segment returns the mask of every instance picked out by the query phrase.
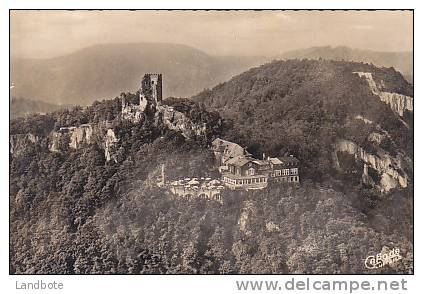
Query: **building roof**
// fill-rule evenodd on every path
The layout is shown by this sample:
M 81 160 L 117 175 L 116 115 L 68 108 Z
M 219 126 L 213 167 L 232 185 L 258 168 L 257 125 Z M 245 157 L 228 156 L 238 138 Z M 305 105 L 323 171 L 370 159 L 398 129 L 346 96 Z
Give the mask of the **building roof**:
M 276 165 L 277 164 L 283 164 L 283 162 L 278 158 L 269 158 L 269 160 L 271 163 Z
M 252 161 L 258 165 L 268 165 L 268 162 L 264 160 L 261 160 L 255 159 Z
M 252 160 L 244 156 L 238 156 L 227 160 L 226 163 L 228 165 L 232 165 L 239 166 L 239 167 L 243 166 L 248 163 L 252 161 Z

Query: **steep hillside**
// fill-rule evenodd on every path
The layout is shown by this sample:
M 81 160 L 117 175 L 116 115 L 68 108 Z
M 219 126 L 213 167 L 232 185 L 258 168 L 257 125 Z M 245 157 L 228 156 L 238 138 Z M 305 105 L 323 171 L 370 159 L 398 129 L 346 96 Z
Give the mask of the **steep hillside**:
M 324 47 L 314 47 L 298 50 L 290 51 L 282 54 L 277 58 L 286 59 L 302 58 L 311 59 L 318 59 L 320 58 L 330 60 L 364 62 L 371 63 L 377 66 L 384 67 L 392 67 L 401 72 L 408 81 L 412 83 L 413 77 L 413 52 L 381 52 L 366 50 L 349 48 L 349 47 L 342 46 L 334 47 L 326 46 Z
M 394 187 L 405 188 L 412 183 L 413 122 L 412 105 L 413 88 L 400 73 L 391 68 L 380 68 L 367 64 L 337 61 L 315 60 L 289 60 L 274 62 L 252 69 L 194 97 L 194 100 L 204 104 L 207 108 L 219 112 L 226 120 L 225 130 L 227 139 L 241 143 L 257 156 L 265 153 L 274 156 L 293 154 L 301 160 L 303 176 L 318 181 L 342 174 L 345 178 L 343 185 L 364 183 L 382 191 L 388 191 Z
M 95 100 L 113 97 L 124 91 L 131 91 L 138 89 L 142 74 L 149 72 L 160 72 L 165 76 L 164 96 L 187 97 L 199 92 L 205 88 L 213 86 L 251 67 L 262 63 L 263 58 L 247 57 L 213 57 L 193 48 L 182 45 L 153 43 L 136 43 L 132 44 L 109 44 L 93 46 L 68 55 L 51 59 L 11 59 L 11 79 L 14 84 L 13 95 L 20 96 L 57 104 L 71 104 L 88 105 Z
M 122 118 L 122 98 L 131 101 L 139 100 L 136 94 L 123 93 L 122 97 L 94 103 L 87 108 L 77 107 L 43 115 L 32 115 L 11 120 L 10 132 L 10 232 L 10 272 L 31 274 L 148 274 L 307 273 L 331 274 L 344 273 L 413 273 L 412 219 L 413 211 L 410 158 L 412 154 L 412 115 L 410 107 L 399 102 L 412 99 L 412 88 L 396 71 L 355 63 L 320 61 L 288 61 L 268 64 L 251 70 L 193 98 L 201 103 L 183 99 L 165 99 L 152 114 L 146 114 L 137 122 Z M 209 142 L 217 136 L 229 138 L 247 147 L 258 156 L 263 152 L 273 156 L 294 153 L 301 161 L 302 182 L 299 186 L 270 185 L 269 189 L 258 191 L 222 191 L 223 204 L 203 199 L 183 199 L 172 196 L 167 189 L 157 185 L 162 165 L 166 166 L 166 176 L 169 180 L 185 177 L 219 177 Z M 394 265 L 372 270 L 364 268 L 363 260 L 370 254 L 397 247 L 401 249 L 402 260 Z M 378 189 L 387 188 L 394 184 L 396 189 L 389 189 L 381 199 Z

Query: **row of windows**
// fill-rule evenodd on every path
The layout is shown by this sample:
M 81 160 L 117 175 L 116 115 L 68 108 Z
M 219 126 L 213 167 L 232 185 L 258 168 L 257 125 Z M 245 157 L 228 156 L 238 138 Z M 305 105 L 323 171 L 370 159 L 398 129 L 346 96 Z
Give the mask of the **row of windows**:
M 276 181 L 279 182 L 299 182 L 299 177 L 297 176 L 291 176 L 287 177 L 284 177 L 276 178 Z
M 267 178 L 263 178 L 243 179 L 232 179 L 225 177 L 223 178 L 224 182 L 227 183 L 234 185 L 245 185 L 261 183 L 267 183 Z M 285 177 L 282 177 L 276 178 L 276 181 L 281 182 L 299 182 L 299 177 L 297 176 L 289 176 Z
M 236 185 L 254 184 L 257 183 L 265 183 L 267 182 L 267 178 L 259 177 L 261 178 L 243 179 L 232 179 L 225 177 L 224 178 L 224 182 Z
M 275 176 L 281 176 L 282 173 L 283 176 L 292 175 L 297 175 L 298 173 L 298 168 L 294 168 L 290 169 L 283 169 L 282 171 L 280 170 L 275 170 L 274 175 Z

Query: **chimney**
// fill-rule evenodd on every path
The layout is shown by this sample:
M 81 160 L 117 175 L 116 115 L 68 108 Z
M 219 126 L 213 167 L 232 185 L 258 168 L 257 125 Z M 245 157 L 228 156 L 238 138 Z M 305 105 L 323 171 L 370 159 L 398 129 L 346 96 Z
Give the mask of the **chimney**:
M 265 153 L 263 153 L 262 158 L 264 161 L 266 157 L 265 154 Z

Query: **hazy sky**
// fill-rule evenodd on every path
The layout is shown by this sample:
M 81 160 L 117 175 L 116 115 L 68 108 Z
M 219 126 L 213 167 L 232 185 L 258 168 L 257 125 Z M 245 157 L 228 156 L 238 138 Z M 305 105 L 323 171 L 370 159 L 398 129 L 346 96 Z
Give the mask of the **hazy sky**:
M 257 11 L 127 11 L 11 11 L 11 55 L 40 58 L 51 57 L 68 53 L 87 46 L 102 43 L 155 42 L 178 43 L 194 47 L 214 55 L 264 55 L 271 56 L 294 49 L 314 46 L 341 45 L 357 48 L 385 51 L 412 51 L 413 33 L 412 12 L 392 11 L 346 11 Z

